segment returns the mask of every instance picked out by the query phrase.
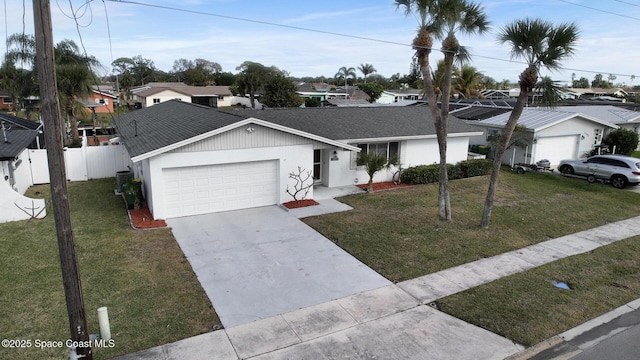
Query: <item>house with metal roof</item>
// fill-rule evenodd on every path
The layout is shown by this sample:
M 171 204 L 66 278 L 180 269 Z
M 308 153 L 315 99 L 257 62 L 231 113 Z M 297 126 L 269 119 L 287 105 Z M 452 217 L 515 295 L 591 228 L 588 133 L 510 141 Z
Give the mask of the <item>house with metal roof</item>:
M 611 129 L 618 129 L 618 125 L 582 113 L 569 108 L 565 110 L 542 108 L 525 108 L 520 117 L 518 123 L 525 133 L 521 134 L 514 134 L 513 140 L 518 140 L 518 144 L 511 145 L 501 161 L 505 164 L 524 163 L 531 164 L 544 159 L 549 160 L 552 166 L 557 165 L 561 160 L 578 158 L 600 144 L 605 133 Z M 472 139 L 472 143 L 480 145 L 489 145 L 488 139 L 493 135 L 498 135 L 507 122 L 511 111 L 485 120 L 470 123 L 484 131 L 483 137 Z
M 117 131 L 132 160 L 135 176 L 141 178 L 146 200 L 155 218 L 168 218 L 278 204 L 294 200 L 287 192 L 296 186 L 296 179 L 290 174 L 301 173 L 310 176 L 306 185 L 336 187 L 366 183 L 368 179 L 365 169 L 356 165 L 357 152 L 374 151 L 399 160 L 403 167 L 437 163 L 439 155 L 435 129 L 429 111 L 420 107 L 363 107 L 299 108 L 255 110 L 221 110 L 178 101 L 169 101 L 115 118 Z M 453 164 L 466 159 L 470 137 L 482 133 L 460 120 L 450 117 L 447 160 Z M 393 171 L 380 171 L 373 181 L 390 181 Z M 313 199 L 313 187 L 306 198 Z

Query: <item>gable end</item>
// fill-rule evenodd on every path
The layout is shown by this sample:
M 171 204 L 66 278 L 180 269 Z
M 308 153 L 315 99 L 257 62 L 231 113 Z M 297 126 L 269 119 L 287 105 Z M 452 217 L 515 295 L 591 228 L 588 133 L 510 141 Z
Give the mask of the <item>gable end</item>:
M 314 149 L 319 149 L 332 148 L 332 146 L 327 144 L 300 136 L 269 128 L 255 124 L 249 124 L 225 132 L 184 146 L 170 151 L 172 153 L 210 151 L 241 149 L 266 147 L 287 146 L 313 144 Z

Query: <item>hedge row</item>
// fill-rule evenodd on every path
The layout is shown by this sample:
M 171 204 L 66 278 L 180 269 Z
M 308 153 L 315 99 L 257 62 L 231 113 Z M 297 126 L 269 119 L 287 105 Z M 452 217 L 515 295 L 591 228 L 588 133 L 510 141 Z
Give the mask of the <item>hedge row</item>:
M 451 180 L 486 175 L 490 174 L 493 165 L 493 161 L 488 159 L 476 159 L 474 160 L 470 160 L 462 161 L 454 165 L 450 164 L 447 165 L 448 178 Z M 411 184 L 422 184 L 439 182 L 439 164 L 434 164 L 432 165 L 424 165 L 412 167 L 403 170 L 401 174 L 401 182 Z

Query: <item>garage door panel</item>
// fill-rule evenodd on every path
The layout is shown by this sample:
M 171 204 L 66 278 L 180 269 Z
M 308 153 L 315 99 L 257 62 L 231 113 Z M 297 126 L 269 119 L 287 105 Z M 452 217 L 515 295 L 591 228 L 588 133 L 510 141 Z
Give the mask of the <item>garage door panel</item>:
M 213 212 L 224 211 L 277 204 L 277 161 L 269 161 L 227 164 L 180 168 L 169 168 L 163 169 L 167 217 L 185 216 Z
M 548 159 L 552 166 L 556 166 L 562 160 L 576 158 L 577 156 L 578 142 L 577 144 L 578 139 L 576 135 L 569 136 L 565 136 L 542 138 L 537 139 L 537 148 L 535 161 L 539 161 L 543 159 Z

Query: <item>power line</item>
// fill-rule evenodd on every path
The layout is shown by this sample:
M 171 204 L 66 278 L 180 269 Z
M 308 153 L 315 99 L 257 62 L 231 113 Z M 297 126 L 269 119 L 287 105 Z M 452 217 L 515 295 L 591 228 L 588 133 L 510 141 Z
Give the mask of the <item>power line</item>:
M 625 4 L 637 7 L 640 7 L 640 5 L 632 3 L 626 1 L 618 0 L 613 0 L 624 4 Z
M 640 18 L 638 18 L 626 15 L 613 12 L 596 8 L 576 3 L 571 2 L 566 0 L 557 0 L 559 1 L 568 4 L 576 6 L 585 8 L 596 11 L 622 17 L 640 21 Z M 618 1 L 621 2 L 623 1 Z
M 355 39 L 408 47 L 414 47 L 414 45 L 392 41 L 384 40 L 373 38 L 314 29 L 275 23 L 266 21 L 250 19 L 232 16 L 218 14 L 202 11 L 153 4 L 149 4 L 130 0 L 105 0 L 108 1 L 136 5 L 173 11 L 209 16 L 226 19 L 265 25 L 303 31 L 310 32 Z M 474 54 L 473 57 L 496 61 L 519 64 L 524 65 L 528 65 L 528 63 L 511 59 L 505 59 L 488 56 Z M 607 72 L 560 67 L 561 70 L 574 71 L 597 74 L 607 73 Z M 563 0 L 558 0 L 566 3 L 585 7 L 593 10 L 602 11 L 597 9 L 588 7 Z M 629 77 L 634 75 L 614 73 L 612 75 L 625 77 Z M 430 48 L 429 50 L 437 50 L 445 53 L 448 50 Z M 611 14 L 623 16 L 619 14 L 611 13 Z M 631 17 L 632 19 L 639 20 L 640 19 Z

